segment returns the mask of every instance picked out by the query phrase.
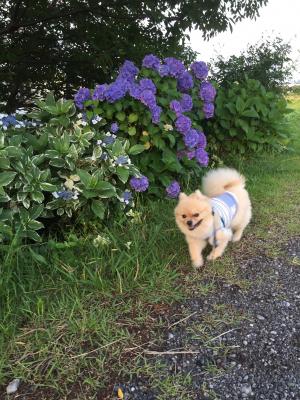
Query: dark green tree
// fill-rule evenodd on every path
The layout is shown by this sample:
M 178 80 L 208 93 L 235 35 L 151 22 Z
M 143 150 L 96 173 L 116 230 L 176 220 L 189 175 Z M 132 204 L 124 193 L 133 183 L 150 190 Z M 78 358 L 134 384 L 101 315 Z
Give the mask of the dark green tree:
M 153 52 L 160 56 L 178 56 L 189 61 L 196 56 L 185 44 L 190 28 L 200 29 L 206 38 L 232 27 L 235 22 L 247 17 L 255 19 L 261 6 L 269 0 L 100 0 L 1 0 L 0 33 L 1 37 L 0 50 L 0 98 L 8 111 L 42 93 L 47 89 L 51 89 L 58 94 L 63 93 L 67 97 L 71 96 L 73 88 L 82 85 L 90 86 L 97 82 L 109 80 L 124 59 L 130 59 L 138 63 L 146 53 Z
M 248 46 L 246 50 L 237 56 L 235 55 L 231 56 L 227 59 L 221 56 L 214 62 L 212 67 L 213 73 L 213 77 L 220 85 L 230 87 L 233 82 L 243 82 L 246 76 L 251 79 L 259 80 L 267 89 L 274 91 L 281 92 L 285 84 L 292 75 L 293 68 L 292 59 L 290 58 L 291 48 L 290 44 L 282 40 L 284 39 L 277 37 L 273 39 L 264 39 L 256 44 Z

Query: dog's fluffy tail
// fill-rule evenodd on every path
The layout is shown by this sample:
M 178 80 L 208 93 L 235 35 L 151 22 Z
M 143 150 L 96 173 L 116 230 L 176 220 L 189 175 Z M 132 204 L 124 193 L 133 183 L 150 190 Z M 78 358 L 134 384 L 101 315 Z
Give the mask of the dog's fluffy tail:
M 202 184 L 203 193 L 210 197 L 216 196 L 221 194 L 225 191 L 230 190 L 230 188 L 239 186 L 243 188 L 245 187 L 245 178 L 237 171 L 233 169 L 227 168 L 218 168 L 210 171 L 203 177 Z

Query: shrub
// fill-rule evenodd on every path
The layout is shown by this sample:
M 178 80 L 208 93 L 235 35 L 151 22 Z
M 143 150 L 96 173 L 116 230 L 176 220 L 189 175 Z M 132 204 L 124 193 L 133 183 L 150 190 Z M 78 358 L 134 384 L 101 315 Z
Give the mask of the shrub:
M 130 61 L 126 61 L 120 69 L 117 77 L 112 83 L 98 85 L 91 91 L 86 88 L 80 88 L 75 95 L 75 102 L 77 106 L 86 116 L 88 121 L 92 121 L 99 116 L 103 118 L 109 123 L 118 123 L 118 136 L 128 139 L 131 145 L 141 145 L 145 148 L 142 154 L 132 158 L 141 171 L 150 181 L 149 192 L 158 195 L 161 191 L 160 187 L 167 187 L 181 175 L 185 176 L 189 173 L 201 173 L 201 167 L 206 166 L 208 162 L 208 156 L 205 150 L 206 142 L 202 127 L 203 119 L 212 117 L 214 113 L 214 100 L 216 92 L 211 83 L 207 82 L 208 68 L 204 62 L 194 62 L 188 71 L 181 61 L 171 57 L 164 59 L 162 63 L 155 55 L 147 55 L 140 70 Z
M 132 195 L 127 183 L 132 175 L 138 180 L 142 177 L 129 158 L 145 148 L 140 145 L 130 145 L 129 141 L 108 131 L 107 122 L 99 117 L 95 124 L 88 125 L 84 120 L 78 119 L 73 101 L 60 100 L 56 102 L 51 94 L 45 100 L 37 102 L 39 108 L 27 116 L 34 120 L 23 119 L 22 112 L 13 116 L 1 115 L 0 146 L 0 239 L 12 237 L 16 233 L 21 237 L 25 237 L 37 241 L 41 240 L 38 232 L 43 226 L 42 220 L 68 217 L 80 214 L 81 218 L 90 219 L 93 215 L 101 219 L 115 207 L 124 208 L 132 203 Z M 112 132 L 114 127 L 110 127 Z
M 288 144 L 289 140 L 283 126 L 283 121 L 284 115 L 288 112 L 287 103 L 283 96 L 266 90 L 258 80 L 247 79 L 243 83 L 234 82 L 230 89 L 220 88 L 216 99 L 216 111 L 215 118 L 208 123 L 207 131 L 210 135 L 210 142 L 211 146 L 216 144 L 221 154 L 227 153 L 227 154 L 255 152 L 273 148 L 274 149 L 281 149 Z
M 226 87 L 230 87 L 234 81 L 243 82 L 246 74 L 251 79 L 257 79 L 269 90 L 281 92 L 285 84 L 291 76 L 293 69 L 292 61 L 290 57 L 291 47 L 289 43 L 285 43 L 281 38 L 277 37 L 274 39 L 266 39 L 259 43 L 249 46 L 244 52 L 237 56 L 233 55 L 226 60 L 221 56 L 214 62 L 213 71 L 213 79 L 217 81 L 220 86 Z

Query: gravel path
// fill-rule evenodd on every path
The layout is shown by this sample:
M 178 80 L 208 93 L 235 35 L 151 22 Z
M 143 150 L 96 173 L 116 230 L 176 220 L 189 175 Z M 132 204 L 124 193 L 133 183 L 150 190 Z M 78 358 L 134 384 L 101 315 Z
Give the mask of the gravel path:
M 158 354 L 148 357 L 150 364 L 155 365 L 159 361 L 165 364 L 160 371 L 158 381 L 165 382 L 171 379 L 174 389 L 160 389 L 166 385 L 157 384 L 157 377 L 145 376 L 136 377 L 121 386 L 124 392 L 124 399 L 148 400 L 161 399 L 220 399 L 241 400 L 239 399 L 284 400 L 300 399 L 300 237 L 290 240 L 284 251 L 285 255 L 274 259 L 261 255 L 245 261 L 240 261 L 239 272 L 240 277 L 252 283 L 247 291 L 243 290 L 237 285 L 230 285 L 221 280 L 215 281 L 216 290 L 205 295 L 194 297 L 173 309 L 166 322 L 170 326 L 185 316 L 188 318 L 165 331 L 163 343 L 158 347 L 149 349 L 159 352 L 172 352 L 172 354 Z M 181 351 L 190 351 L 194 354 L 174 354 Z M 188 375 L 188 380 L 181 382 Z

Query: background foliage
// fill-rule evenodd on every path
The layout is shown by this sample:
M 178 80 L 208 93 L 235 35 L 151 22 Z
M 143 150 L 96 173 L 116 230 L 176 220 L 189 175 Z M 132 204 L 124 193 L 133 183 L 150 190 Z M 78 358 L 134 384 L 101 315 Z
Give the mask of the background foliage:
M 44 95 L 46 90 L 50 88 L 60 97 L 64 91 L 64 97 L 71 98 L 73 88 L 83 85 L 90 87 L 97 82 L 109 80 L 124 59 L 130 59 L 138 63 L 145 54 L 153 52 L 161 56 L 178 56 L 188 62 L 195 58 L 195 54 L 186 45 L 187 31 L 193 27 L 201 29 L 205 36 L 209 36 L 232 27 L 235 22 L 247 17 L 253 18 L 258 15 L 258 10 L 267 0 L 249 0 L 245 1 L 227 0 L 222 1 L 200 0 L 147 0 L 143 1 L 131 0 L 88 0 L 84 2 L 77 0 L 68 1 L 52 0 L 17 0 L 11 2 L 1 1 L 0 28 L 1 41 L 0 46 L 0 97 L 7 112 L 13 111 L 26 101 L 30 103 L 35 95 Z

